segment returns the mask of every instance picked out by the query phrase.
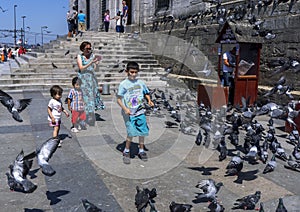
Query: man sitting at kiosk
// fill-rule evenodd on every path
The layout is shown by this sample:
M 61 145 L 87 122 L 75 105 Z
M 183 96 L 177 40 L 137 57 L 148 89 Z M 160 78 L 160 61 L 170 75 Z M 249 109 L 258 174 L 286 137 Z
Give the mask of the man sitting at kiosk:
M 224 87 L 229 87 L 228 104 L 232 104 L 233 103 L 234 87 L 234 68 L 236 64 L 235 58 L 236 52 L 236 47 L 233 47 L 230 51 L 226 51 L 223 55 L 223 78 L 222 83 Z

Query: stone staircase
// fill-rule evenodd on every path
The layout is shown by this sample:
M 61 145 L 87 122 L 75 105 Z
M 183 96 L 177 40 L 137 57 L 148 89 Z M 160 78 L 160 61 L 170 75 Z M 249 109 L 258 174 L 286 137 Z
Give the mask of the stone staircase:
M 44 49 L 38 49 L 16 58 L 16 60 L 10 62 L 11 74 L 7 77 L 0 77 L 0 89 L 12 91 L 15 90 L 19 91 L 40 90 L 48 90 L 52 85 L 57 84 L 66 89 L 72 88 L 71 82 L 72 78 L 76 76 L 77 66 L 77 56 L 80 52 L 79 47 L 82 41 L 88 41 L 92 43 L 93 51 L 95 55 L 101 55 L 102 59 L 96 70 L 96 73 L 100 88 L 103 84 L 110 85 L 110 89 L 115 90 L 119 84 L 126 76 L 125 71 L 121 72 L 125 67 L 128 61 L 135 61 L 139 63 L 141 70 L 139 74 L 139 78 L 145 81 L 149 87 L 159 87 L 165 85 L 165 82 L 161 81 L 156 73 L 163 73 L 164 69 L 160 67 L 160 65 L 140 39 L 136 36 L 135 38 L 126 34 L 118 35 L 116 33 L 94 32 L 85 32 L 83 36 L 69 39 L 59 39 L 44 45 Z M 65 54 L 69 49 L 69 54 Z

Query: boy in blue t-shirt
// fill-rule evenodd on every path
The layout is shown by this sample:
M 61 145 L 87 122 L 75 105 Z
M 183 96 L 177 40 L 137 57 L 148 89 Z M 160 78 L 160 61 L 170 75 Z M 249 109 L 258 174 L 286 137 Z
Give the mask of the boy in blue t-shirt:
M 122 113 L 123 117 L 126 127 L 127 133 L 126 144 L 125 148 L 123 152 L 123 162 L 126 164 L 130 164 L 130 153 L 129 151 L 131 142 L 133 137 L 139 136 L 139 152 L 138 156 L 144 161 L 148 160 L 147 159 L 147 155 L 144 149 L 144 137 L 149 135 L 149 129 L 147 125 L 146 118 L 142 104 L 144 97 L 148 102 L 149 106 L 154 106 L 153 102 L 151 101 L 148 88 L 142 80 L 137 79 L 137 75 L 139 70 L 139 65 L 135 62 L 128 62 L 126 68 L 126 72 L 128 77 L 120 83 L 117 96 L 117 102 L 122 109 Z

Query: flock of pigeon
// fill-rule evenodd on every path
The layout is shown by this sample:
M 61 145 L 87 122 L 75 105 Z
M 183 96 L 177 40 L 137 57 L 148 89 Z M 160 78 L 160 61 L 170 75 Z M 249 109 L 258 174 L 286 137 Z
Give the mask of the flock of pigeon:
M 152 17 L 153 21 L 152 31 L 166 30 L 170 26 L 169 35 L 176 24 L 184 23 L 183 25 L 187 33 L 189 27 L 198 25 L 211 24 L 215 23 L 219 24 L 219 31 L 227 20 L 233 22 L 245 20 L 249 21 L 255 31 L 251 36 L 259 36 L 263 37 L 267 39 L 274 39 L 276 35 L 272 31 L 271 29 L 267 29 L 263 27 L 264 20 L 257 18 L 266 15 L 267 8 L 272 6 L 270 15 L 273 15 L 274 11 L 278 10 L 278 5 L 287 4 L 288 0 L 258 0 L 257 2 L 253 0 L 245 1 L 233 4 L 228 4 L 224 3 L 220 0 L 209 0 L 205 2 L 211 3 L 211 6 L 207 9 L 201 10 L 195 14 L 181 15 L 177 19 L 172 15 L 166 15 L 162 18 L 156 17 Z M 294 14 L 297 12 L 292 9 L 297 0 L 290 0 L 288 4 L 288 14 Z
M 295 119 L 299 115 L 300 110 L 296 110 L 296 103 L 292 101 L 286 105 L 280 105 L 270 101 L 262 105 L 259 104 L 249 105 L 249 98 L 241 98 L 242 106 L 229 107 L 218 110 L 212 109 L 201 103 L 199 105 L 195 103 L 196 95 L 188 89 L 184 91 L 177 88 L 171 91 L 166 88 L 165 91 L 158 89 L 150 90 L 150 94 L 151 98 L 154 103 L 154 107 L 150 107 L 145 103 L 146 114 L 154 116 L 167 118 L 165 125 L 166 128 L 178 128 L 182 133 L 196 136 L 195 141 L 197 145 L 203 145 L 208 148 L 212 148 L 219 152 L 219 162 L 224 161 L 228 156 L 227 144 L 230 142 L 235 147 L 237 152 L 226 166 L 226 172 L 223 176 L 237 176 L 242 172 L 244 161 L 247 161 L 254 166 L 260 162 L 266 165 L 262 171 L 265 175 L 275 170 L 278 165 L 277 159 L 284 161 L 284 167 L 296 172 L 300 172 L 300 138 Z M 29 193 L 34 192 L 38 185 L 33 184 L 27 177 L 35 157 L 44 175 L 51 176 L 55 175 L 55 170 L 50 166 L 49 161 L 58 147 L 59 142 L 59 138 L 51 138 L 46 141 L 33 152 L 25 156 L 23 149 L 9 167 L 10 172 L 6 173 L 7 177 L 8 185 L 11 190 Z M 225 210 L 217 194 L 223 184 L 222 182 L 217 183 L 212 179 L 206 179 L 199 182 L 196 186 L 202 192 L 196 198 L 210 202 L 208 208 L 212 211 L 220 212 Z M 22 122 L 20 114 L 30 103 L 32 99 L 21 99 L 15 100 L 8 94 L 0 90 L 0 101 L 8 110 L 16 121 Z M 149 205 L 151 212 L 156 211 L 154 198 L 157 196 L 156 189 L 150 190 L 146 188 L 141 189 L 136 187 L 135 203 L 138 212 L 144 212 Z M 276 136 L 274 124 L 274 119 L 284 119 L 291 125 L 292 129 L 286 140 L 286 142 L 294 146 L 292 153 L 287 153 L 278 140 Z M 231 209 L 255 209 L 256 205 L 259 201 L 262 194 L 259 190 L 254 193 L 238 199 Z M 292 100 L 295 98 L 290 94 L 290 88 L 285 88 L 286 79 L 282 76 L 271 90 L 263 95 L 267 98 L 274 95 L 286 95 Z M 171 212 L 191 211 L 192 205 L 172 201 L 169 206 Z M 86 211 L 102 211 L 86 199 L 82 199 L 82 203 Z M 262 115 L 266 115 L 270 117 L 268 123 L 268 130 L 255 118 Z M 283 200 L 279 199 L 278 208 L 284 208 Z M 260 203 L 259 211 L 263 211 L 263 203 Z M 278 211 L 287 211 L 283 209 Z M 168 117 L 164 116 L 169 113 Z

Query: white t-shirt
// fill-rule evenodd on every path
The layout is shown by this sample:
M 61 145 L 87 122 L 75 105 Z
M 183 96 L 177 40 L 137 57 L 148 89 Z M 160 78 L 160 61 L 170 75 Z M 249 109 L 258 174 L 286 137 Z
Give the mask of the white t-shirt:
M 52 109 L 52 114 L 56 121 L 59 121 L 61 118 L 62 109 L 62 105 L 61 101 L 58 101 L 52 98 L 49 102 L 48 105 L 48 107 Z M 49 115 L 48 116 L 48 120 L 51 121 L 52 121 Z
M 235 60 L 234 56 L 229 52 L 225 52 L 223 55 L 223 60 L 227 59 L 229 62 L 230 63 L 234 62 Z M 225 66 L 227 65 L 223 64 L 223 72 L 227 72 L 232 73 L 233 71 L 233 67 Z

